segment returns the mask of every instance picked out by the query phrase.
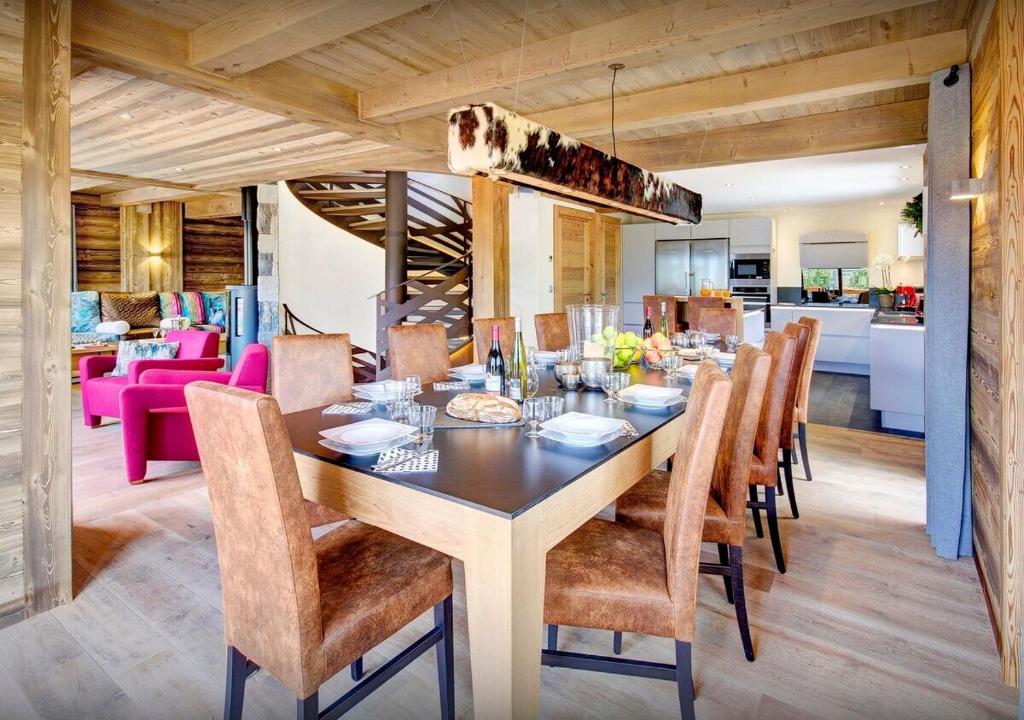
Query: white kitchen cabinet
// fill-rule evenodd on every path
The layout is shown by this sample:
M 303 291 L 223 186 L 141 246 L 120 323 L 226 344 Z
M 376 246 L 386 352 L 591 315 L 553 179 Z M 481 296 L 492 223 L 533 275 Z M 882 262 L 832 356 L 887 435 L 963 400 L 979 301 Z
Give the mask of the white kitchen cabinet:
M 635 223 L 621 225 L 621 253 L 622 323 L 624 331 L 630 330 L 640 333 L 643 325 L 643 296 L 655 293 L 655 254 L 656 232 L 661 223 Z
M 925 330 L 924 326 L 875 324 L 871 326 L 871 351 L 870 408 L 881 412 L 881 425 L 886 428 L 916 432 L 925 432 L 925 408 L 924 349 Z
M 705 220 L 701 224 L 690 226 L 690 239 L 697 239 L 728 238 L 730 235 L 730 222 L 727 218 L 720 220 Z
M 773 219 L 766 217 L 749 217 L 745 218 L 737 218 L 729 220 L 729 230 L 730 246 L 733 252 L 746 253 L 769 253 L 771 248 L 773 225 Z
M 918 258 L 924 257 L 924 239 L 922 235 L 918 234 L 915 226 L 909 223 L 900 223 L 898 226 L 898 243 L 897 254 L 901 259 Z
M 815 359 L 815 370 L 865 375 L 870 373 L 871 321 L 874 315 L 874 309 L 813 307 L 786 305 L 772 305 L 771 310 L 772 330 L 782 331 L 787 322 L 796 322 L 802 317 L 813 317 L 822 320 L 822 332 Z
M 693 226 L 689 225 L 677 225 L 669 223 L 653 223 L 656 240 L 687 240 L 691 239 L 691 231 Z

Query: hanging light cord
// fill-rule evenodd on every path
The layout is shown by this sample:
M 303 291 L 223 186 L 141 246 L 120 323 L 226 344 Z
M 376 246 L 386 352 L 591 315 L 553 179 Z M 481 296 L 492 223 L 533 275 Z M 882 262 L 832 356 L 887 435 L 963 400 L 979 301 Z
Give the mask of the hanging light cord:
M 513 103 L 513 112 L 517 112 L 520 81 L 526 36 L 528 11 L 529 5 L 529 0 L 526 0 L 524 8 L 523 23 L 521 39 L 521 43 Z
M 457 38 L 459 47 L 466 69 L 468 78 L 477 104 L 480 104 L 480 100 L 473 76 L 471 67 L 465 52 L 462 38 L 457 23 L 456 16 L 454 10 L 454 1 L 448 5 L 454 30 Z
M 622 66 L 621 64 L 617 63 L 611 66 L 613 73 L 611 85 L 611 131 L 613 147 L 613 156 L 617 157 L 617 151 L 615 125 L 615 88 L 617 73 Z

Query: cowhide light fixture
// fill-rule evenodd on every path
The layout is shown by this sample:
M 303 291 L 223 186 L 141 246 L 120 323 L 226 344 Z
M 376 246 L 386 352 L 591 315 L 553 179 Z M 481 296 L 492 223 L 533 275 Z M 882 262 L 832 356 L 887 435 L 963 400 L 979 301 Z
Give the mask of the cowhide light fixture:
M 702 196 L 664 179 L 651 172 L 490 103 L 484 103 L 455 109 L 449 114 L 448 165 L 452 172 L 461 175 L 485 175 L 597 205 L 676 224 L 697 224 L 701 222 Z

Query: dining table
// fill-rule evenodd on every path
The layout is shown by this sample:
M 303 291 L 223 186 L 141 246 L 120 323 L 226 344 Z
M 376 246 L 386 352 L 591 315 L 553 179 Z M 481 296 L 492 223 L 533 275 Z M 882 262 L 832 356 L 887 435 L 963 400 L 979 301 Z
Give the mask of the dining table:
M 549 439 L 526 437 L 527 426 L 434 429 L 432 446 L 439 452 L 436 472 L 376 472 L 372 468 L 378 456 L 357 457 L 337 452 L 321 444 L 321 430 L 388 414 L 382 405 L 363 415 L 324 414 L 320 407 L 285 415 L 305 498 L 461 560 L 464 568 L 474 715 L 482 719 L 538 717 L 546 552 L 618 498 L 647 473 L 675 454 L 686 401 L 664 408 L 648 409 L 617 402 L 608 405 L 601 390 L 561 390 L 551 370 L 540 370 L 538 396 L 562 395 L 565 410 L 628 420 L 637 432 L 591 448 L 571 447 Z M 631 383 L 678 386 L 688 393 L 690 381 L 633 365 Z M 427 384 L 415 401 L 438 407 L 439 414 L 460 390 L 434 390 Z

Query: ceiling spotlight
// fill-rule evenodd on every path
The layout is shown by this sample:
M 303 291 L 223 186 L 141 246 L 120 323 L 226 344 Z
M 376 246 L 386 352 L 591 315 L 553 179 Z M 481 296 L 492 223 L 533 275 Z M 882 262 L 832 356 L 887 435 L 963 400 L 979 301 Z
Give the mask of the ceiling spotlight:
M 748 196 L 748 200 L 755 200 L 760 199 L 756 196 Z
M 899 164 L 899 169 L 903 170 L 911 168 L 910 167 L 910 165 L 905 164 L 901 164 L 900 166 Z
M 885 205 L 885 201 L 881 201 L 880 200 L 879 205 L 883 206 Z
M 898 180 L 902 182 L 908 181 L 910 179 L 907 177 L 899 177 Z
M 177 172 L 182 172 L 184 168 L 180 167 L 174 167 L 174 171 Z
M 283 148 L 281 147 L 274 147 L 273 150 L 275 152 L 282 152 Z
M 735 184 L 731 182 L 726 182 L 728 183 L 724 183 L 724 187 L 730 188 L 728 187 L 734 187 Z
M 118 116 L 123 119 L 132 119 L 133 117 L 131 113 L 122 113 Z

